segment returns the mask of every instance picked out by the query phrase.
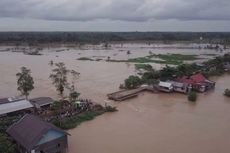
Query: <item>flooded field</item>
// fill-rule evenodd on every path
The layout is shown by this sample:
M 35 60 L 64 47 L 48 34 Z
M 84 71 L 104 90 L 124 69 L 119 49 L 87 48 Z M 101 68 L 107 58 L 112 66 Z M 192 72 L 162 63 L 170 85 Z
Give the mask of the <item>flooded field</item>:
M 31 92 L 31 97 L 44 96 L 50 96 L 54 98 L 58 98 L 57 93 L 49 78 L 52 67 L 48 65 L 49 61 L 60 62 L 64 62 L 69 69 L 73 69 L 81 73 L 77 88 L 80 93 L 82 98 L 90 98 L 102 104 L 107 102 L 117 106 L 119 111 L 115 113 L 109 113 L 99 116 L 95 120 L 81 124 L 80 126 L 72 130 L 68 131 L 71 135 L 69 138 L 69 153 L 170 153 L 229 153 L 230 149 L 229 143 L 230 141 L 230 100 L 222 95 L 226 88 L 230 88 L 230 75 L 212 78 L 217 82 L 215 90 L 200 95 L 196 104 L 189 103 L 186 96 L 182 94 L 156 94 L 144 93 L 133 99 L 120 103 L 116 103 L 107 100 L 106 94 L 117 90 L 120 83 L 131 74 L 137 73 L 134 68 L 134 64 L 122 63 L 116 63 L 101 61 L 83 61 L 75 60 L 81 57 L 101 57 L 105 59 L 109 56 L 113 59 L 125 59 L 149 55 L 149 51 L 157 54 L 170 53 L 193 54 L 222 54 L 229 51 L 228 49 L 221 53 L 214 50 L 195 49 L 187 46 L 179 48 L 173 47 L 149 46 L 145 44 L 124 44 L 123 46 L 115 45 L 110 50 L 104 50 L 96 48 L 86 49 L 70 49 L 67 51 L 55 52 L 61 48 L 53 48 L 45 49 L 41 52 L 42 56 L 25 55 L 20 52 L 0 52 L 0 98 L 18 95 L 16 84 L 16 78 L 15 74 L 19 71 L 20 67 L 25 66 L 31 69 L 35 82 L 35 89 Z M 151 64 L 157 69 L 161 68 L 164 65 L 155 64 Z M 132 54 L 128 55 L 126 53 L 129 49 Z M 8 47 L 0 47 L 1 50 Z

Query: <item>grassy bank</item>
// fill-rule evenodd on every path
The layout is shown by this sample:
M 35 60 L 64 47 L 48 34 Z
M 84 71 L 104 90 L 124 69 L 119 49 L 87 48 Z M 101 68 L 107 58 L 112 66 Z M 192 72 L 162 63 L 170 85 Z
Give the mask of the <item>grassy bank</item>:
M 90 112 L 86 112 L 79 115 L 73 116 L 64 120 L 54 120 L 52 123 L 56 126 L 62 129 L 66 130 L 74 128 L 81 124 L 83 122 L 91 120 L 95 118 L 95 117 L 103 114 L 103 112 L 88 111 Z
M 198 58 L 198 55 L 190 55 L 174 54 L 157 54 L 159 55 L 154 54 L 152 55 L 151 55 L 143 57 L 134 58 L 126 60 L 110 60 L 110 62 L 121 62 L 138 63 L 152 63 L 163 64 L 178 65 L 183 64 L 184 61 L 193 61 L 201 58 Z

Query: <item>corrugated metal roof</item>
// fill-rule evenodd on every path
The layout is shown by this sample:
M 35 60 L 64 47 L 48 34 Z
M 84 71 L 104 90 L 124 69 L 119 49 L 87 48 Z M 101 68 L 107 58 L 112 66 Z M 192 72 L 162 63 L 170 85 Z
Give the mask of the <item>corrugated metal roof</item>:
M 7 129 L 7 132 L 12 138 L 29 151 L 33 149 L 47 132 L 50 130 L 55 130 L 62 133 L 66 135 L 68 135 L 69 134 L 60 129 L 49 123 L 44 121 L 40 118 L 36 116 L 28 114 L 27 114 L 20 120 Z
M 168 88 L 172 87 L 172 83 L 166 82 L 164 82 L 160 81 L 159 84 L 159 86 L 163 87 L 167 87 Z
M 4 103 L 0 105 L 0 115 L 1 115 L 17 111 L 31 108 L 34 106 L 27 100 L 23 99 L 23 100 L 12 102 Z
M 32 104 L 33 103 L 36 107 L 40 107 L 48 105 L 53 103 L 54 101 L 52 98 L 48 97 L 38 97 L 40 98 L 35 98 L 30 100 Z

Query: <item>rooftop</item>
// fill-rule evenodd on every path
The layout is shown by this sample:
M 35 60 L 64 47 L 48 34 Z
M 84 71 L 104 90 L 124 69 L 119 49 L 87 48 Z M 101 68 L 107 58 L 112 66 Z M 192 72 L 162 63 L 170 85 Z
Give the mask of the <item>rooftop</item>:
M 51 124 L 44 121 L 40 118 L 36 116 L 28 114 L 27 114 L 20 120 L 7 129 L 7 133 L 16 141 L 27 150 L 31 150 L 38 144 L 43 140 L 43 136 L 45 136 L 50 130 L 65 134 L 66 136 L 67 134 L 67 133 Z
M 39 108 L 40 107 L 52 104 L 54 101 L 52 98 L 48 97 L 40 97 L 38 98 L 30 99 L 30 102 L 35 105 L 35 107 Z
M 166 82 L 164 82 L 160 81 L 159 86 L 163 87 L 167 87 L 168 88 L 172 87 L 172 83 Z
M 33 106 L 28 100 L 24 99 L 16 101 L 9 101 L 9 99 L 4 99 L 7 101 L 3 102 L 3 100 L 0 104 L 0 115 L 1 115 L 14 112 L 21 110 L 32 108 Z

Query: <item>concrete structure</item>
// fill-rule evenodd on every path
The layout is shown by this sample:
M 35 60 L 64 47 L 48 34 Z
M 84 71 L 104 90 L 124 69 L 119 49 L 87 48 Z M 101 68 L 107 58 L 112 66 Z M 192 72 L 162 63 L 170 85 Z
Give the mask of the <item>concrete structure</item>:
M 39 117 L 27 114 L 20 120 L 7 129 L 7 133 L 15 140 L 17 146 L 17 150 L 21 153 L 67 153 L 68 143 L 67 139 L 68 133 L 58 128 L 51 124 L 44 121 L 40 118 Z

